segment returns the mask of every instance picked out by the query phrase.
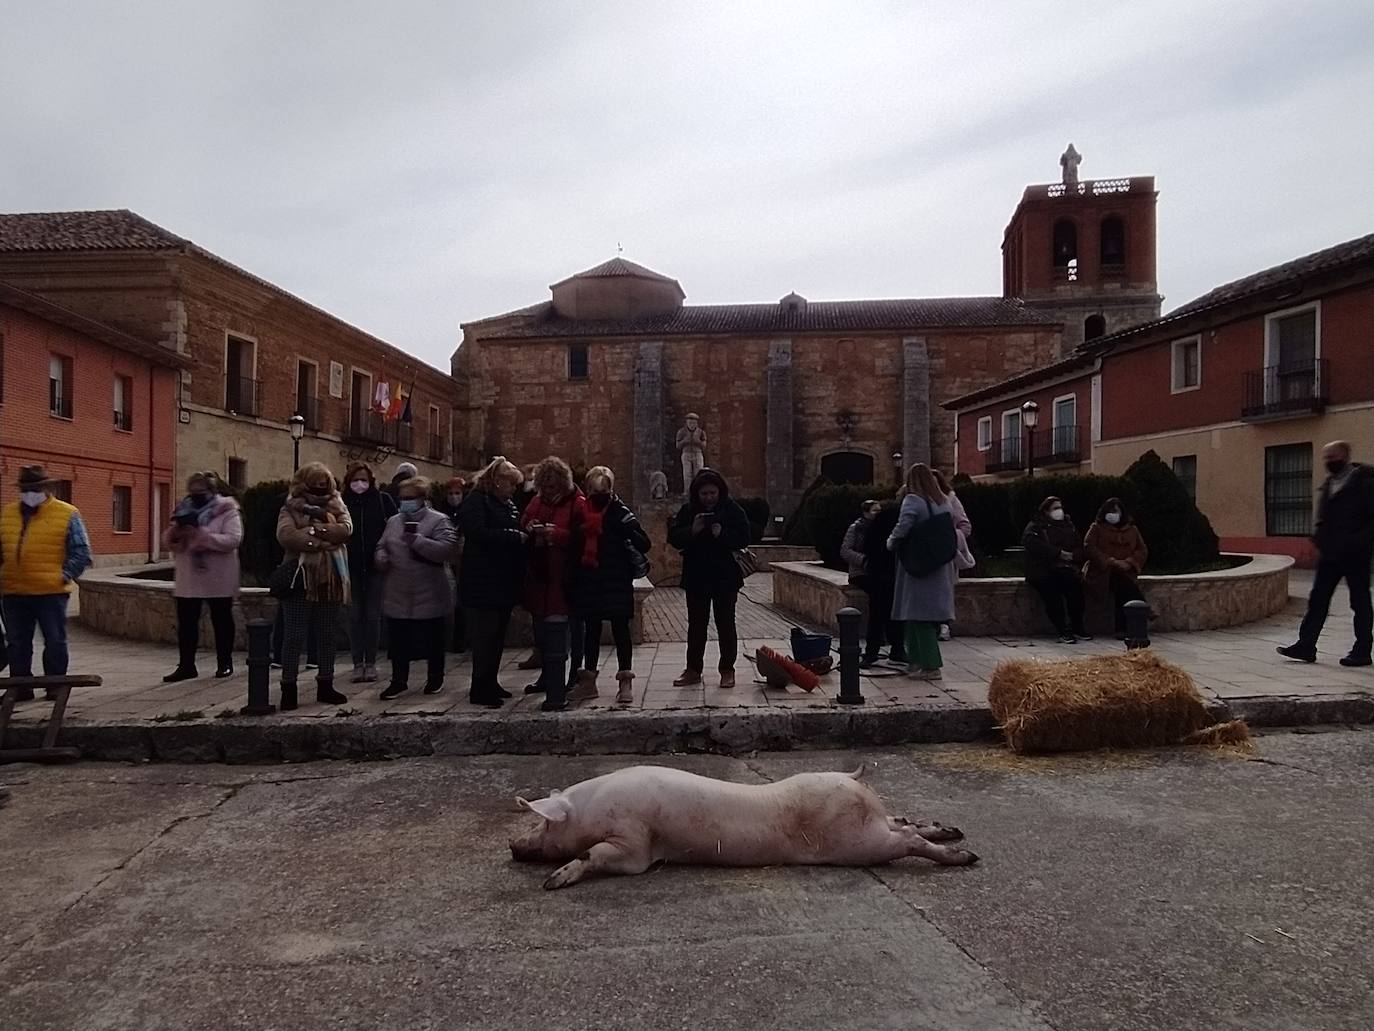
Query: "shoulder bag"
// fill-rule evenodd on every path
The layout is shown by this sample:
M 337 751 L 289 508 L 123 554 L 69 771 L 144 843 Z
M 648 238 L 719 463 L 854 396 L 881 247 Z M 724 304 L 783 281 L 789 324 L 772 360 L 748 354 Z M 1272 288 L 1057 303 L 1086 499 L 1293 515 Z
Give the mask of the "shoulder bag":
M 924 499 L 929 514 L 927 519 L 912 526 L 910 532 L 899 543 L 898 556 L 903 567 L 909 575 L 919 578 L 928 576 L 954 560 L 958 549 L 957 534 L 951 512 L 935 513 L 928 500 Z

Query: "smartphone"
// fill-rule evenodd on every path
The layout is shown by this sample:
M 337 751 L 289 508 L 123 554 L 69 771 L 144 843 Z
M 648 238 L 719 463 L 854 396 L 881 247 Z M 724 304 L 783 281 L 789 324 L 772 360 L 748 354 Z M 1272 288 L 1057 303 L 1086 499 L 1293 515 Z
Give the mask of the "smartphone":
M 418 533 L 419 525 L 418 521 L 405 521 L 404 526 L 405 532 L 410 535 L 414 535 Z

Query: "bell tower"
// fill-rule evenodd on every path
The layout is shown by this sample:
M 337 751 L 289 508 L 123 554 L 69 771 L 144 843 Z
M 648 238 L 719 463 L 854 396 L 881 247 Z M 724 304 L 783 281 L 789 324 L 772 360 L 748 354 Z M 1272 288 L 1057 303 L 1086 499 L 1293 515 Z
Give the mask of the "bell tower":
M 1020 299 L 1065 323 L 1063 346 L 1066 353 L 1095 338 L 1157 318 L 1162 307 L 1156 277 L 1156 193 L 1153 176 L 1080 181 L 1077 170 L 1082 159 L 1071 142 L 1060 159 L 1060 182 L 1028 186 L 1005 231 L 1003 245 L 1003 296 Z

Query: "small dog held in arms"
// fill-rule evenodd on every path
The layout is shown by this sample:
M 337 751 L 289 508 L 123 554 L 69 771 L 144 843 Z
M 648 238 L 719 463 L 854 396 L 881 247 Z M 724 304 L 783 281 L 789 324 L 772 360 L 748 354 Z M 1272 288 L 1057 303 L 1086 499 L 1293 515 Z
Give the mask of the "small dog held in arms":
M 974 853 L 943 844 L 963 839 L 960 830 L 934 823 L 889 816 L 881 800 L 861 779 L 865 771 L 802 773 L 775 783 L 756 785 L 722 781 L 666 767 L 635 766 L 593 778 L 534 801 L 517 797 L 516 804 L 540 817 L 540 826 L 509 842 L 515 861 L 564 863 L 542 885 L 549 890 L 570 886 L 591 875 L 639 875 L 660 862 L 728 866 L 814 865 L 871 866 L 910 856 L 924 857 L 942 865 L 971 865 L 979 859 Z

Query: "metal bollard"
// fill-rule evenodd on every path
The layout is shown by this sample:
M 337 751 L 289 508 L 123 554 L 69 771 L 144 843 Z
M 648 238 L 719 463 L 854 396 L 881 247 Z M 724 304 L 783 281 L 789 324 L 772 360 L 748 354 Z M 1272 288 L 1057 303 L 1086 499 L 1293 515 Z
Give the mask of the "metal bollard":
M 567 693 L 567 674 L 566 665 L 569 648 L 569 618 L 565 615 L 557 615 L 544 618 L 542 639 L 536 642 L 540 646 L 542 662 L 541 683 L 545 690 L 546 700 L 556 705 L 565 703 Z
M 861 705 L 866 701 L 861 693 L 859 683 L 859 661 L 860 655 L 859 626 L 862 615 L 858 609 L 847 607 L 837 613 L 837 621 L 839 626 L 840 692 L 836 702 L 847 705 Z
M 240 711 L 240 715 L 257 716 L 273 714 L 277 707 L 269 702 L 269 682 L 270 678 L 272 623 L 266 620 L 256 619 L 248 622 L 246 626 L 248 641 L 248 702 Z
M 1124 604 L 1125 634 L 1125 643 L 1128 650 L 1147 649 L 1151 644 L 1148 634 L 1148 621 L 1151 613 L 1148 604 L 1142 600 L 1133 600 Z

